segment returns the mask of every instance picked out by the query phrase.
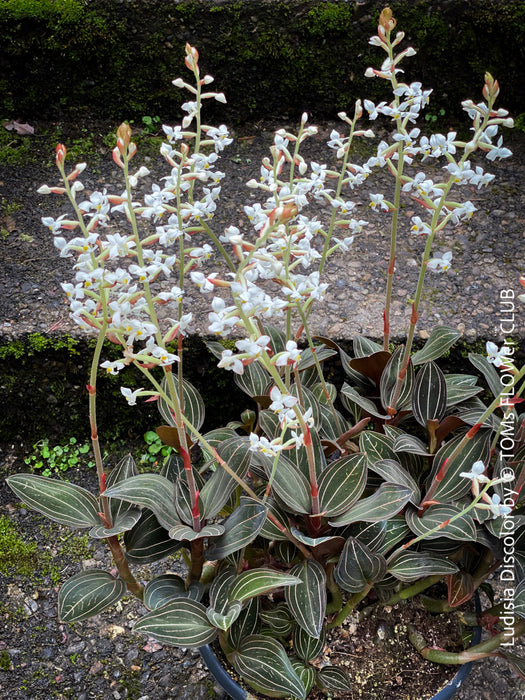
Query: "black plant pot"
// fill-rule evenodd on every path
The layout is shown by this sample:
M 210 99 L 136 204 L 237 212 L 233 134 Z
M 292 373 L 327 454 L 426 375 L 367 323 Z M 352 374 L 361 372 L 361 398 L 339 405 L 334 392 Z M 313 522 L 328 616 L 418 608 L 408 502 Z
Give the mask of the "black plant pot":
M 219 685 L 229 696 L 233 700 L 248 700 L 249 696 L 248 692 L 237 684 L 231 677 L 219 661 L 209 645 L 198 648 L 201 656 L 207 667 Z M 431 700 L 451 700 L 470 673 L 473 664 L 471 662 L 463 664 L 454 677 L 449 683 L 431 698 Z M 475 627 L 474 630 L 472 644 L 475 645 L 481 640 L 481 627 Z M 478 594 L 476 592 L 475 601 L 476 612 L 480 612 L 481 608 Z

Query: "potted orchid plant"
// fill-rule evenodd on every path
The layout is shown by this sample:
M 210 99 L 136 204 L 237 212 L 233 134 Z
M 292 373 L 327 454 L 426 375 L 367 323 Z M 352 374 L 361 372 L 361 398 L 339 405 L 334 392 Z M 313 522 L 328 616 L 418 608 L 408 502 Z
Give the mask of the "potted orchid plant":
M 300 147 L 316 130 L 303 114 L 297 133 L 279 129 L 257 179 L 246 183 L 262 200 L 245 208 L 250 226 L 213 229 L 221 186 L 220 155 L 232 140 L 226 127 L 205 126 L 201 114 L 205 99 L 226 100 L 208 87 L 214 78 L 200 73 L 198 51 L 187 44 L 185 62 L 194 82 L 179 78 L 173 84 L 190 92 L 181 126 L 163 127 L 166 139 L 160 150 L 168 165 L 167 176 L 141 199 L 140 182 L 149 173 L 145 167 L 131 168 L 137 151 L 129 125 L 119 126 L 113 158 L 124 176 L 123 193 L 94 192 L 83 200 L 82 163 L 67 170 L 65 145 L 57 146 L 56 159 L 62 182 L 39 191 L 67 196 L 75 215 L 45 218 L 61 256 L 74 261 L 74 281 L 63 284 L 74 322 L 98 337 L 88 385 L 92 441 L 98 473 L 98 494 L 70 483 L 31 474 L 11 475 L 8 486 L 28 505 L 56 521 L 106 541 L 119 575 L 100 569 L 81 571 L 61 586 L 58 602 L 60 620 L 72 623 L 99 614 L 130 592 L 142 601 L 146 611 L 133 628 L 169 645 L 201 648 L 209 659 L 209 644 L 218 643 L 227 662 L 251 689 L 264 696 L 306 698 L 314 687 L 333 695 L 350 693 L 353 680 L 339 667 L 322 661 L 327 636 L 350 618 L 415 600 L 434 613 L 453 613 L 469 602 L 497 568 L 512 566 L 513 578 L 503 601 L 493 606 L 487 618 L 465 611 L 462 619 L 476 624 L 491 619 L 493 636 L 467 650 L 434 649 L 415 626 L 408 630 L 410 641 L 425 659 L 458 666 L 489 655 L 504 656 L 522 673 L 525 665 L 508 644 L 525 632 L 525 521 L 521 491 L 525 475 L 525 421 L 517 411 L 524 388 L 525 368 L 515 367 L 513 344 L 487 344 L 488 355 L 470 354 L 471 373 L 445 374 L 437 362 L 459 338 L 459 331 L 436 325 L 423 347 L 414 352 L 414 340 L 427 276 L 450 268 L 451 254 L 431 255 L 440 232 L 473 216 L 475 205 L 453 192 L 486 185 L 495 177 L 469 159 L 478 151 L 490 162 L 512 155 L 502 144 L 499 128 L 513 126 L 507 112 L 494 106 L 499 83 L 486 73 L 482 103 L 462 103 L 472 123 L 471 139 L 463 142 L 456 133 L 421 135 L 416 123 L 431 94 L 419 82 L 403 83 L 400 63 L 416 52 L 411 48 L 397 51 L 404 37 L 387 7 L 370 42 L 386 55 L 380 67 L 365 71 L 391 86 L 390 102 L 357 101 L 352 114 L 340 113 L 341 131 L 333 130 L 327 147 L 334 157 L 329 166 L 305 160 Z M 392 195 L 370 194 L 370 206 L 391 221 L 382 342 L 356 335 L 350 354 L 333 340 L 315 335 L 310 322 L 311 310 L 327 293 L 322 274 L 331 255 L 346 255 L 368 222 L 359 216 L 351 194 L 380 168 L 392 175 Z M 114 374 L 133 364 L 144 376 L 144 387 L 120 389 L 129 404 L 156 399 L 164 423 L 156 432 L 175 452 L 158 472 L 140 474 L 131 455 L 108 471 L 99 448 L 96 409 L 98 368 Z M 203 433 L 205 406 L 197 389 L 184 378 L 183 348 L 192 317 L 184 302 L 188 284 L 211 296 L 209 351 L 252 401 L 236 422 Z M 390 331 L 400 206 L 405 197 L 421 207 L 410 226 L 424 244 L 405 343 L 393 342 Z M 375 136 L 367 121 L 386 115 L 395 127 L 391 141 L 380 141 L 373 155 L 359 165 L 351 160 L 353 142 Z M 131 571 L 135 564 L 166 561 L 166 571 L 144 584 Z M 323 365 L 337 357 L 346 380 L 338 386 L 328 380 Z M 185 578 L 170 571 L 170 559 L 177 552 L 188 568 Z M 106 338 L 123 349 L 120 360 L 103 358 Z M 437 178 L 430 178 L 420 161 L 444 162 Z M 440 584 L 443 598 L 431 596 Z

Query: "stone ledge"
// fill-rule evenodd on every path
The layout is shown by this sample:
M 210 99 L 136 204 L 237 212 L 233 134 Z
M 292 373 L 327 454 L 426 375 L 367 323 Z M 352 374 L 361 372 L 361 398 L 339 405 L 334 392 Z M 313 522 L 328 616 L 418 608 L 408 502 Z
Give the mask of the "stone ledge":
M 378 58 L 366 40 L 376 32 L 377 17 L 386 0 L 335 1 L 291 0 L 101 0 L 46 0 L 35 4 L 20 0 L 2 2 L 0 61 L 0 113 L 25 119 L 48 118 L 108 117 L 115 120 L 160 116 L 163 121 L 173 117 L 180 99 L 170 81 L 185 72 L 182 58 L 186 41 L 200 48 L 202 69 L 216 77 L 218 88 L 228 95 L 228 111 L 220 110 L 220 118 L 232 123 L 274 115 L 300 115 L 306 108 L 319 117 L 332 117 L 364 94 L 375 100 L 378 83 L 364 78 L 364 68 Z M 457 114 L 456 108 L 482 80 L 486 69 L 499 78 L 502 88 L 501 100 L 515 115 L 525 112 L 522 84 L 525 49 L 521 30 L 525 21 L 525 7 L 520 0 L 394 0 L 390 3 L 399 25 L 418 52 L 410 67 L 423 85 L 439 86 L 441 95 L 432 105 L 435 115 L 443 108 L 448 118 Z

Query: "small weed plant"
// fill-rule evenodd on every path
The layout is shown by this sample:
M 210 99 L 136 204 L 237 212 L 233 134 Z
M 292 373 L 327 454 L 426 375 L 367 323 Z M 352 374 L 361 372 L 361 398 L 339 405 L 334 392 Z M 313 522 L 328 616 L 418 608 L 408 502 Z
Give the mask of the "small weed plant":
M 33 447 L 34 452 L 24 459 L 25 464 L 33 471 L 38 471 L 45 477 L 49 477 L 53 475 L 59 475 L 75 467 L 81 466 L 86 466 L 91 468 L 95 466 L 95 462 L 85 457 L 90 453 L 91 447 L 89 443 L 79 443 L 76 437 L 71 437 L 67 442 L 62 444 L 53 446 L 47 437 L 37 442 Z

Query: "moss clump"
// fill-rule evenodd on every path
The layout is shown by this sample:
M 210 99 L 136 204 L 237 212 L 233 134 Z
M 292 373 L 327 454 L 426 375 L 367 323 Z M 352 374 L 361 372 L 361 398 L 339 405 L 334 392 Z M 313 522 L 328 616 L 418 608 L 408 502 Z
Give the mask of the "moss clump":
M 34 571 L 38 561 L 37 550 L 37 545 L 33 542 L 27 542 L 23 539 L 14 523 L 5 516 L 0 516 L 0 572 L 6 575 L 11 575 L 16 574 L 30 576 Z
M 0 670 L 7 671 L 9 671 L 11 667 L 11 660 L 9 655 L 7 651 L 6 650 L 2 650 L 1 652 L 0 650 Z

